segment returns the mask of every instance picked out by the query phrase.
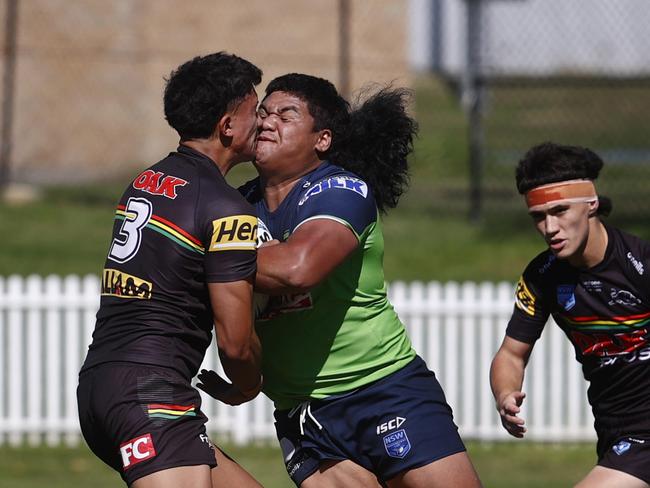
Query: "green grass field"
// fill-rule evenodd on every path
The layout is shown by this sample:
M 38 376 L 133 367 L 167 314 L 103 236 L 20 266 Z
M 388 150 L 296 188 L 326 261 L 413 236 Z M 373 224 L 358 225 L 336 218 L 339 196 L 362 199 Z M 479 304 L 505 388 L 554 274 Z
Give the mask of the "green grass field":
M 564 445 L 533 444 L 525 442 L 508 442 L 492 444 L 469 443 L 468 450 L 486 488 L 538 488 L 571 486 L 590 470 L 595 460 L 594 447 L 586 444 Z M 104 488 L 124 486 L 118 475 L 91 454 L 85 447 L 71 448 L 13 448 L 0 446 L 0 485 L 4 488 L 38 488 L 45 486 L 52 488 Z M 284 470 L 279 449 L 269 446 L 234 447 L 228 445 L 225 450 L 256 477 L 267 488 L 289 488 L 293 486 Z
M 485 112 L 486 160 L 485 215 L 479 223 L 468 222 L 467 122 L 453 90 L 433 77 L 416 80 L 415 114 L 421 127 L 412 161 L 411 187 L 396 209 L 390 212 L 384 221 L 386 246 L 385 267 L 387 280 L 515 281 L 529 260 L 545 247 L 526 216 L 521 199 L 514 190 L 514 166 L 522 151 L 531 144 L 547 139 L 604 147 L 644 148 L 647 143 L 642 121 L 650 106 L 650 97 L 643 87 L 623 91 L 605 87 L 497 87 L 490 91 Z M 123 189 L 134 175 L 128 174 L 118 181 L 81 186 L 45 188 L 41 201 L 23 205 L 0 204 L 0 274 L 99 274 L 108 248 L 115 205 Z M 640 217 L 648 214 L 646 183 L 650 175 L 650 165 L 627 164 L 624 160 L 605 167 L 602 186 L 614 200 L 614 211 L 611 222 L 643 237 L 650 238 L 650 229 Z M 255 175 L 252 165 L 242 164 L 227 176 L 232 185 L 238 185 Z

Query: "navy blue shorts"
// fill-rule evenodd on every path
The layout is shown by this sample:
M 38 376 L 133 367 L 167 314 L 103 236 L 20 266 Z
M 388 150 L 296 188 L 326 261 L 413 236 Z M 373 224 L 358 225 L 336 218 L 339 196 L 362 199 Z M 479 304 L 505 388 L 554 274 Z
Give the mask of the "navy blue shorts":
M 214 448 L 207 436 L 205 425 L 207 418 L 200 410 L 201 399 L 199 394 L 183 376 L 171 369 L 132 363 L 104 363 L 84 371 L 80 374 L 77 394 L 80 422 L 82 433 L 90 449 L 101 459 L 119 473 L 124 481 L 129 485 L 139 478 L 161 470 L 180 466 L 203 465 L 216 466 Z
M 315 472 L 323 461 L 349 459 L 374 473 L 380 481 L 386 482 L 402 472 L 423 466 L 442 458 L 466 450 L 453 421 L 452 411 L 437 380 L 421 358 L 417 358 L 400 370 L 374 383 L 348 393 L 306 403 L 296 409 L 275 411 L 276 429 L 288 474 L 297 486 Z

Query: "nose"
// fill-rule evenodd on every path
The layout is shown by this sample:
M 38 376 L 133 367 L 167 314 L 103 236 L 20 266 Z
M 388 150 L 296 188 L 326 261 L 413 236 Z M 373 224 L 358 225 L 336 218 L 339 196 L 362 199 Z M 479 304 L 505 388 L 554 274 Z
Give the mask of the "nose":
M 273 124 L 273 117 L 269 115 L 262 117 L 259 114 L 257 117 L 257 125 L 259 130 L 273 130 L 274 125 Z
M 548 236 L 553 236 L 558 232 L 559 228 L 556 216 L 546 214 L 545 219 L 544 218 L 545 234 Z

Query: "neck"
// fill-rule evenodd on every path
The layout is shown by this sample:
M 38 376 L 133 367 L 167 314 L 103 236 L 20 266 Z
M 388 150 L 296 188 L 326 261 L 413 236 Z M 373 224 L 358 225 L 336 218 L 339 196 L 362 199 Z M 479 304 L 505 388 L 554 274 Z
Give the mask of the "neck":
M 266 167 L 258 166 L 258 170 L 264 194 L 264 199 L 269 210 L 275 211 L 293 188 L 301 179 L 305 175 L 317 168 L 323 162 L 318 160 L 301 169 L 301 171 L 288 173 L 274 172 L 265 171 Z
M 225 176 L 230 169 L 236 164 L 228 150 L 218 142 L 218 140 L 210 138 L 212 139 L 194 139 L 185 141 L 181 141 L 181 145 L 187 146 L 211 159 L 220 170 L 221 174 Z
M 592 217 L 589 221 L 589 234 L 583 251 L 577 256 L 569 258 L 568 261 L 572 266 L 580 268 L 591 268 L 603 261 L 607 249 L 608 241 L 608 235 L 604 225 L 598 217 Z

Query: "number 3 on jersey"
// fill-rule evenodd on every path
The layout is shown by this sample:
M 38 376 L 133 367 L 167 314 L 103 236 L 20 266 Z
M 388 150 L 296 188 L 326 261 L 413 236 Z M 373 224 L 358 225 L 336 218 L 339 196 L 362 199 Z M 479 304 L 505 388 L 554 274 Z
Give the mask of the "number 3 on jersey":
M 128 201 L 124 213 L 123 222 L 118 234 L 120 234 L 113 239 L 109 253 L 108 258 L 119 263 L 123 263 L 129 260 L 137 254 L 142 240 L 142 229 L 146 226 L 150 219 L 152 214 L 152 205 L 147 199 L 131 197 Z

